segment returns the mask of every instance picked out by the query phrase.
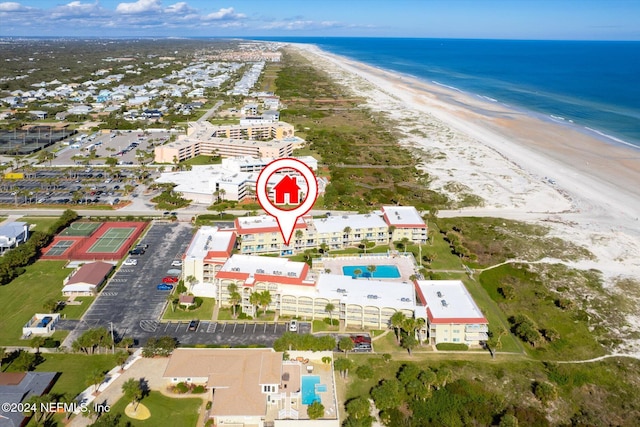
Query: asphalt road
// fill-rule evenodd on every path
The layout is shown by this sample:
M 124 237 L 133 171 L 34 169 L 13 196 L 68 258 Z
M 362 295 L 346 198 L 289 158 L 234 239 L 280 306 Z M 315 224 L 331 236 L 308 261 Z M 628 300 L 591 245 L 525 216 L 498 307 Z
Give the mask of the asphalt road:
M 139 260 L 136 266 L 122 266 L 113 276 L 87 311 L 82 320 L 63 320 L 58 324 L 58 328 L 72 331 L 64 342 L 64 346 L 70 346 L 73 341 L 86 330 L 97 327 L 113 328 L 116 340 L 126 337 L 132 337 L 137 346 L 145 344 L 150 337 L 171 336 L 177 339 L 179 344 L 193 345 L 198 344 L 213 344 L 234 346 L 256 344 L 269 346 L 288 329 L 288 323 L 284 322 L 279 323 L 255 321 L 249 322 L 232 322 L 200 321 L 195 331 L 189 330 L 189 321 L 159 322 L 160 317 L 167 302 L 168 291 L 158 291 L 156 287 L 171 268 L 171 261 L 182 256 L 192 237 L 192 226 L 182 223 L 155 223 L 141 241 L 149 245 L 146 254 L 134 257 Z M 303 322 L 299 324 L 299 333 L 311 333 L 311 323 Z
M 181 256 L 192 237 L 192 229 L 189 225 L 181 223 L 154 223 L 142 241 L 149 245 L 145 254 L 137 256 L 138 262 L 136 266 L 122 266 L 113 276 L 66 340 L 65 345 L 69 344 L 87 329 L 102 326 L 110 329 L 113 323 L 114 334 L 119 337 L 130 336 L 137 340 L 148 338 L 151 334 L 144 327 L 150 322 L 157 322 L 167 301 L 168 292 L 156 290 L 156 285 L 162 283 L 162 279 L 170 268 L 171 261 Z

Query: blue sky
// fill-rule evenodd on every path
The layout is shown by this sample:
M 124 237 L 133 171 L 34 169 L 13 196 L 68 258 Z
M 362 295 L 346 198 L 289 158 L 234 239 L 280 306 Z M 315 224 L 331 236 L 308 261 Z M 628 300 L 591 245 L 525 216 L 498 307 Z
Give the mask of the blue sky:
M 321 0 L 75 0 L 71 1 L 41 0 L 20 0 L 7 2 L 0 0 L 0 35 L 31 36 L 186 36 L 350 36 L 541 39 L 640 40 L 640 0 Z

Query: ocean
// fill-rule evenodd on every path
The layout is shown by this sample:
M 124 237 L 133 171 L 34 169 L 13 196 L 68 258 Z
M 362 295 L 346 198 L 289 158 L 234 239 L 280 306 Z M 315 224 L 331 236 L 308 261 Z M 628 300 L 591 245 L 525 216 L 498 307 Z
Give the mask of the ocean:
M 314 44 L 324 50 L 381 68 L 406 74 L 430 82 L 451 87 L 467 93 L 531 112 L 557 122 L 579 127 L 583 131 L 592 132 L 615 143 L 628 144 L 640 148 L 640 42 L 582 41 L 540 41 L 387 38 L 264 38 L 258 39 Z

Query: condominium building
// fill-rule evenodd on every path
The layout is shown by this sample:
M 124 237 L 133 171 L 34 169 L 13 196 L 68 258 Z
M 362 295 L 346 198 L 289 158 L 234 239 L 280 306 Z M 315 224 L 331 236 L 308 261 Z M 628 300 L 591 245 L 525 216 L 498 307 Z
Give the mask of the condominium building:
M 419 300 L 426 309 L 430 344 L 447 343 L 462 343 L 472 346 L 476 346 L 488 339 L 488 322 L 461 281 L 457 280 L 425 280 L 416 282 L 416 290 Z
M 392 242 L 401 241 L 405 238 L 414 243 L 424 243 L 428 240 L 427 225 L 415 208 L 411 206 L 383 206 L 381 209 L 385 221 L 389 227 Z
M 310 249 L 318 249 L 323 248 L 329 250 L 340 249 L 361 244 L 367 242 L 377 244 L 387 244 L 390 240 L 395 241 L 407 237 L 411 242 L 422 243 L 426 241 L 427 227 L 414 207 L 404 207 L 389 211 L 387 206 L 387 211 L 367 214 L 359 214 L 332 216 L 321 218 L 305 217 L 296 228 L 289 245 L 285 245 L 283 239 L 279 235 L 276 221 L 271 217 L 248 217 L 240 219 L 246 223 L 257 222 L 264 222 L 272 224 L 268 231 L 263 231 L 261 227 L 251 228 L 245 228 L 237 219 L 236 229 L 241 239 L 239 250 L 243 254 L 278 253 L 282 255 L 286 255 Z
M 292 155 L 294 145 L 299 142 L 294 137 L 294 126 L 284 122 L 265 122 L 257 124 L 215 126 L 208 122 L 189 122 L 186 135 L 176 141 L 154 148 L 155 163 L 173 163 L 183 161 L 199 155 L 205 155 L 226 157 L 249 156 L 261 158 L 269 157 L 274 158 L 288 157 Z
M 217 227 L 203 226 L 197 232 L 192 239 L 183 257 L 183 264 L 182 268 L 184 280 L 191 275 L 197 280 L 190 291 L 201 296 L 205 296 L 216 297 L 215 291 L 205 284 L 212 282 L 217 272 L 231 255 L 236 242 L 236 234 L 231 230 L 221 229 Z
M 165 172 L 155 181 L 159 183 L 172 183 L 176 185 L 173 190 L 179 193 L 185 198 L 195 203 L 212 204 L 219 198 L 234 201 L 241 201 L 254 196 L 256 182 L 260 172 L 273 158 L 260 159 L 252 157 L 235 157 L 223 159 L 221 165 L 193 166 L 191 170 L 187 171 Z M 317 169 L 317 161 L 308 155 L 298 159 L 314 170 Z M 268 187 L 273 188 L 281 178 L 279 171 L 268 178 Z M 318 178 L 318 189 L 321 195 L 327 183 Z M 299 184 L 302 192 L 306 193 L 306 181 L 300 179 Z

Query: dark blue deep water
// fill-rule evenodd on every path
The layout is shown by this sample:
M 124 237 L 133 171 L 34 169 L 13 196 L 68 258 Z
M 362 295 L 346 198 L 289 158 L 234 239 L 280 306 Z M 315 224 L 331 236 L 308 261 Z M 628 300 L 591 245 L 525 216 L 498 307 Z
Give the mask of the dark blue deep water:
M 414 76 L 424 80 L 454 87 L 468 93 L 493 99 L 499 102 L 541 114 L 550 119 L 594 130 L 630 144 L 640 147 L 640 42 L 558 41 L 471 40 L 451 39 L 362 38 L 268 38 L 268 40 L 314 44 L 326 51 L 351 58 L 378 67 Z

